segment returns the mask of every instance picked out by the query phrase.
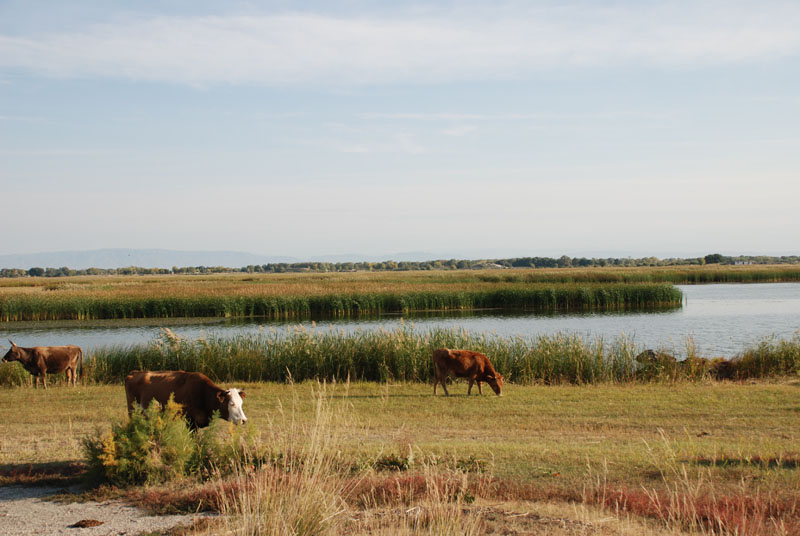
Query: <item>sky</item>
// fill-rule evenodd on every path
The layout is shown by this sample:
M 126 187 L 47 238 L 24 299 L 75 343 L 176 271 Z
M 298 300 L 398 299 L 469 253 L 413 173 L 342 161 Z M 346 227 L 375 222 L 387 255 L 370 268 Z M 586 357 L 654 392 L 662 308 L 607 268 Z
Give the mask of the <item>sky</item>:
M 387 255 L 411 251 L 458 258 L 496 258 L 520 256 L 626 256 L 687 257 L 707 254 L 800 255 L 800 1 L 673 1 L 431 1 L 418 3 L 346 0 L 336 2 L 179 0 L 154 2 L 0 0 L 0 194 L 3 203 L 0 254 L 115 248 L 157 248 L 196 251 L 226 250 L 307 258 L 330 254 Z

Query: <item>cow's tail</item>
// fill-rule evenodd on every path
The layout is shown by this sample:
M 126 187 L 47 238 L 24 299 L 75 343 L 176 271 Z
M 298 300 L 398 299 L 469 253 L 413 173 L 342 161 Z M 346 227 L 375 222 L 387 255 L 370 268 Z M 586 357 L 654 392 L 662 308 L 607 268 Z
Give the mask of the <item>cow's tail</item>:
M 79 370 L 80 368 L 79 375 L 79 376 L 82 382 L 84 377 L 83 358 L 83 353 L 82 349 L 79 349 Z

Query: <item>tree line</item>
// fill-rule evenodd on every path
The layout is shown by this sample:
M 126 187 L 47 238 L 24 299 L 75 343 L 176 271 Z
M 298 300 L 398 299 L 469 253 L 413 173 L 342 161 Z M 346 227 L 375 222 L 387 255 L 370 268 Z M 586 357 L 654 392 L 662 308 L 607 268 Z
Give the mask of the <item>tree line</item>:
M 546 257 L 521 257 L 502 259 L 462 260 L 457 259 L 424 261 L 340 262 L 334 263 L 326 262 L 271 263 L 234 268 L 221 266 L 201 266 L 162 268 L 150 268 L 140 267 L 72 269 L 68 267 L 54 268 L 33 267 L 28 269 L 8 268 L 0 269 L 0 277 L 10 278 L 19 277 L 56 277 L 86 275 L 131 275 L 245 273 L 336 272 L 377 271 L 452 270 L 477 269 L 530 268 L 611 267 L 672 266 L 719 264 L 800 264 L 800 256 L 726 256 L 716 253 L 701 257 L 660 259 L 655 257 L 629 258 L 594 258 L 562 256 L 558 258 Z

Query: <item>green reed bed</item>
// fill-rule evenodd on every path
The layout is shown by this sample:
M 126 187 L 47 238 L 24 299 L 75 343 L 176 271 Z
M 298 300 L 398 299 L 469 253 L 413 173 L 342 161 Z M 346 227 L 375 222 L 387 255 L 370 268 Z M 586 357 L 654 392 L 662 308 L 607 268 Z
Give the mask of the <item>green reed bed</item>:
M 750 283 L 795 282 L 800 281 L 800 267 L 793 265 L 782 266 L 778 265 L 760 266 L 744 265 L 740 266 L 695 266 L 663 268 L 659 267 L 560 269 L 517 271 L 511 273 L 495 272 L 485 272 L 478 275 L 480 281 L 491 282 L 563 283 L 649 283 L 695 284 L 716 283 Z
M 600 381 L 628 380 L 633 378 L 635 348 L 624 339 L 609 345 L 601 341 L 587 342 L 576 335 L 541 336 L 531 340 L 520 337 L 507 338 L 458 330 L 438 329 L 420 333 L 408 328 L 351 333 L 333 329 L 291 327 L 286 332 L 271 330 L 257 335 L 189 340 L 177 337 L 165 330 L 163 336 L 149 345 L 105 348 L 96 352 L 88 370 L 94 380 L 100 382 L 119 382 L 132 369 L 177 369 L 201 371 L 218 381 L 275 381 L 319 379 L 382 381 L 430 381 L 432 377 L 431 353 L 436 347 L 474 348 L 490 355 L 496 368 L 517 382 L 532 383 L 536 381 L 590 383 Z
M 736 359 L 737 367 L 741 376 L 750 377 L 759 377 L 780 374 L 800 374 L 800 331 L 798 331 L 792 339 L 788 340 L 771 337 L 764 339 L 755 345 L 748 348 Z
M 146 345 L 104 348 L 96 352 L 86 363 L 87 377 L 99 382 L 120 382 L 131 369 L 178 369 L 203 372 L 218 381 L 302 381 L 306 379 L 427 382 L 432 380 L 431 353 L 438 347 L 465 348 L 481 351 L 490 357 L 497 370 L 513 382 L 523 384 L 588 383 L 646 381 L 657 379 L 699 379 L 714 373 L 714 362 L 692 356 L 683 363 L 642 363 L 635 358 L 642 349 L 624 336 L 613 341 L 587 340 L 576 334 L 564 333 L 531 337 L 504 337 L 451 329 L 438 329 L 422 332 L 406 327 L 390 331 L 383 330 L 351 333 L 333 329 L 292 327 L 284 331 L 269 330 L 257 335 L 191 340 L 179 338 L 166 329 L 161 337 Z M 766 341 L 730 361 L 731 378 L 782 376 L 800 373 L 800 335 L 788 341 Z
M 515 285 L 486 290 L 426 290 L 396 293 L 340 293 L 317 295 L 265 295 L 129 296 L 109 296 L 42 294 L 22 294 L 0 297 L 0 321 L 13 321 L 158 318 L 193 317 L 262 317 L 280 319 L 319 316 L 343 316 L 363 314 L 404 313 L 415 311 L 490 308 L 542 311 L 634 309 L 679 306 L 682 299 L 681 291 L 668 284 L 585 284 Z

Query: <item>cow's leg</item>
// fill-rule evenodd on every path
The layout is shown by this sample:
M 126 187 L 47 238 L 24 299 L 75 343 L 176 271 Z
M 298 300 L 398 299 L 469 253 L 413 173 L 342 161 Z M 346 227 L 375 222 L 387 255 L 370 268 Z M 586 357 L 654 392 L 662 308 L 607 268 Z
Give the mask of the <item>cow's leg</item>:
M 37 389 L 38 389 L 39 385 L 39 378 L 38 374 L 33 376 L 34 380 L 34 388 Z
M 481 383 L 480 380 L 478 380 L 476 379 L 477 386 L 479 394 L 482 395 Z
M 46 377 L 46 373 L 43 373 L 42 376 L 42 381 L 45 391 L 47 388 Z
M 446 382 L 448 377 L 448 373 L 441 370 L 434 362 L 434 395 L 436 395 L 438 383 L 441 383 L 446 395 L 449 396 L 449 392 L 447 391 Z
M 198 428 L 202 428 L 208 426 L 210 422 L 210 416 L 205 412 L 201 410 L 196 410 L 190 413 L 186 413 L 185 416 L 189 422 L 189 429 L 196 432 Z
M 130 391 L 126 389 L 127 408 L 129 417 L 131 416 L 134 410 L 134 405 L 136 401 L 135 397 Z
M 473 376 L 471 376 L 469 377 L 468 396 L 471 394 L 471 390 L 475 381 L 475 377 Z

